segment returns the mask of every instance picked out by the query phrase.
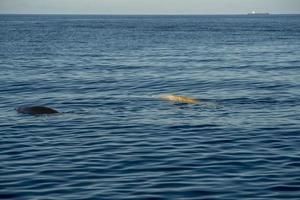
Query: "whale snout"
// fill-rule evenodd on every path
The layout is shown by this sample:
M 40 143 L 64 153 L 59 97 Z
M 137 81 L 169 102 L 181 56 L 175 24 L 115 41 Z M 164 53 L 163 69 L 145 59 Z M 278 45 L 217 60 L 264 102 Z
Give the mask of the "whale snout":
M 23 114 L 38 115 L 47 115 L 60 113 L 56 110 L 48 107 L 42 106 L 21 106 L 17 108 L 16 107 L 16 111 L 19 113 Z

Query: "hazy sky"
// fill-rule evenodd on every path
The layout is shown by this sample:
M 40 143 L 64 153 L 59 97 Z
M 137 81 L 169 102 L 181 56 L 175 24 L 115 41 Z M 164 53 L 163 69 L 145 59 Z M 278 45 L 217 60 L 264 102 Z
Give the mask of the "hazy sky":
M 284 13 L 288 14 L 295 13 L 300 14 L 300 0 L 0 0 L 0 13 L 35 13 L 72 14 L 242 14 L 250 12 L 254 10 L 257 12 Z

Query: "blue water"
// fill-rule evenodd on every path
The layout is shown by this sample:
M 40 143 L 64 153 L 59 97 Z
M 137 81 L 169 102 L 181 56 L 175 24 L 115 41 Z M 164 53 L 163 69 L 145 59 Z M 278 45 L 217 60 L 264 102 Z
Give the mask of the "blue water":
M 300 193 L 300 15 L 240 16 L 93 16 L 33 15 L 0 15 L 0 198 L 17 199 L 188 199 L 299 199 Z M 16 113 L 15 108 L 23 105 L 45 105 L 59 110 L 62 114 L 51 116 L 31 116 Z M 199 99 L 200 103 L 195 106 L 162 101 L 157 98 L 164 94 L 177 94 Z

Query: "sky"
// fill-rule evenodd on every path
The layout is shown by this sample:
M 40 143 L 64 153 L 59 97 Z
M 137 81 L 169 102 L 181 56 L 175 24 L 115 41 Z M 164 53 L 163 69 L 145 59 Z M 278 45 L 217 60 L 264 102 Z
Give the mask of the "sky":
M 252 11 L 261 12 L 267 12 L 275 14 L 300 14 L 300 0 L 0 0 L 0 13 L 5 14 L 5 13 L 12 14 L 244 14 Z

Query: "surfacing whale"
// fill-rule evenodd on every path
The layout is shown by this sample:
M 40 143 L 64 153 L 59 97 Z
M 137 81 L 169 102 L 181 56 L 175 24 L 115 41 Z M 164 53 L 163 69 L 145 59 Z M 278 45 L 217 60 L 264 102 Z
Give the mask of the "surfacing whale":
M 171 95 L 165 95 L 159 96 L 159 99 L 169 101 L 178 103 L 193 104 L 198 104 L 199 102 L 199 100 L 183 96 L 179 96 L 170 94 Z
M 56 110 L 48 107 L 42 106 L 21 106 L 16 109 L 17 112 L 22 114 L 39 115 L 47 115 L 60 113 Z

